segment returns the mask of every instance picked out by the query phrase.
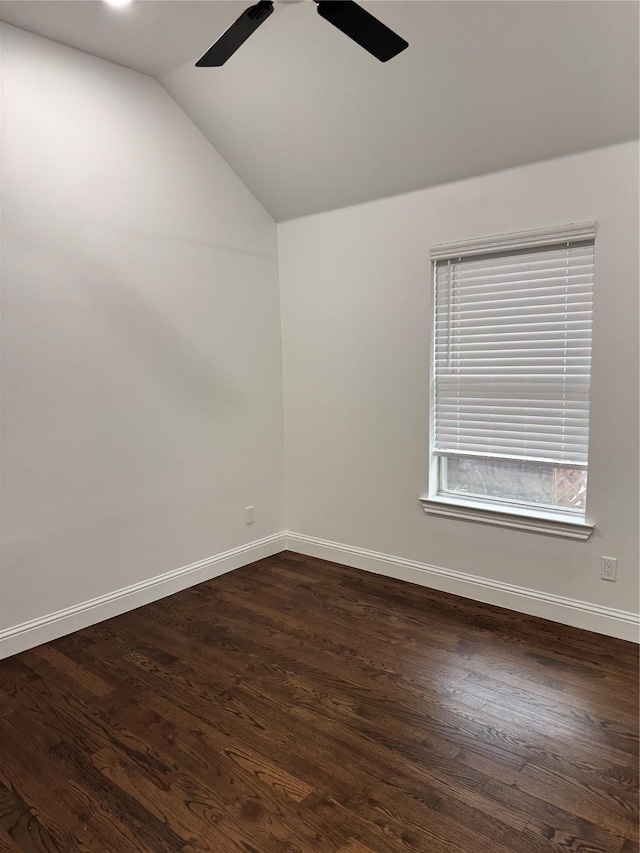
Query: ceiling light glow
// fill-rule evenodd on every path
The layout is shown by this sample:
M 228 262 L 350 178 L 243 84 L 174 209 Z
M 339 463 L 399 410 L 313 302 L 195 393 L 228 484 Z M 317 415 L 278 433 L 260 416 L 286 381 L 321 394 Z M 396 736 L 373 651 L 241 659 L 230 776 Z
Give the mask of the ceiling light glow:
M 132 0 L 104 0 L 109 5 L 117 8 L 121 8 L 126 6 L 130 4 Z

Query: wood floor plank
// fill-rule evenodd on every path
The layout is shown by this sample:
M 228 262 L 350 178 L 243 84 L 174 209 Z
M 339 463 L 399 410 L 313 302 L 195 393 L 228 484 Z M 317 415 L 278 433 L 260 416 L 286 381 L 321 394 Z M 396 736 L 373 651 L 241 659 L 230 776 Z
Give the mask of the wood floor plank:
M 297 853 L 638 853 L 638 647 L 627 643 L 320 560 L 285 552 L 0 662 L 0 853 Z
M 21 851 L 29 851 L 29 853 L 61 853 L 65 848 L 55 840 L 51 834 L 28 807 L 17 793 L 13 785 L 9 788 L 0 779 L 0 825 L 4 832 Z
M 105 696 L 112 688 L 94 673 L 79 665 L 67 656 L 51 646 L 43 645 L 24 654 L 24 660 L 32 661 L 31 667 L 35 672 L 39 673 L 37 661 L 47 662 L 53 669 L 65 674 L 75 682 L 85 691 L 96 696 Z
M 524 833 L 526 837 L 538 839 L 543 837 L 553 844 L 555 848 L 568 853 L 600 853 L 604 851 L 615 850 L 617 845 L 621 845 L 622 839 L 611 835 L 606 837 L 599 835 L 593 830 L 593 826 L 587 823 L 582 825 L 571 820 L 567 822 L 562 813 L 554 815 L 549 815 L 546 819 L 532 818 L 529 823 Z
M 623 840 L 621 836 L 598 824 L 521 790 L 514 786 L 509 786 L 499 782 L 490 782 L 484 792 L 495 802 L 517 814 L 530 815 L 529 821 L 523 831 L 523 837 L 528 840 L 543 838 L 558 844 L 558 839 L 574 838 L 574 842 L 584 845 L 578 847 L 578 851 L 586 850 L 590 853 L 607 853 L 618 850 Z
M 0 828 L 0 853 L 20 853 L 20 849 L 10 836 L 6 833 L 4 829 Z
M 337 853 L 372 853 L 371 850 L 366 848 L 358 842 L 352 839 L 351 839 L 348 844 L 340 849 Z
M 171 827 L 173 832 L 183 839 L 180 848 L 188 845 L 190 849 L 215 852 L 220 839 L 224 838 L 226 844 L 236 846 L 221 829 L 224 819 L 224 809 L 220 808 L 216 798 L 207 798 L 202 791 L 196 799 L 194 790 L 180 790 L 173 780 L 160 786 L 153 783 L 122 755 L 107 747 L 90 757 L 92 764 L 108 779 L 133 798 L 147 811 L 163 823 Z
M 586 786 L 555 772 L 527 763 L 517 776 L 513 786 L 524 792 L 532 794 L 542 800 L 590 821 L 623 837 L 631 836 L 638 825 L 638 804 L 627 797 L 614 797 L 605 792 Z

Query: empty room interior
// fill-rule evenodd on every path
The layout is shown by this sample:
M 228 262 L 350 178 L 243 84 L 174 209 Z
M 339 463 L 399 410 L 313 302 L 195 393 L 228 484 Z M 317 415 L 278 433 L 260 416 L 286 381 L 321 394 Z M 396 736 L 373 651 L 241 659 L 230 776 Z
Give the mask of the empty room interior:
M 638 853 L 640 572 L 639 3 L 628 0 L 164 0 L 5 0 L 1 3 L 2 557 L 0 576 L 0 853 Z

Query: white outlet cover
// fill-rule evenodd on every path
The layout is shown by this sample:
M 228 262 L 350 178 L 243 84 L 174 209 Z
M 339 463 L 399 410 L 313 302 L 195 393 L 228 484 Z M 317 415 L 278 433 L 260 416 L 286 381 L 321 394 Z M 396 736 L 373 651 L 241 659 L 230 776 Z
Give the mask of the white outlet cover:
M 612 582 L 617 581 L 617 558 L 607 557 L 601 557 L 601 579 Z

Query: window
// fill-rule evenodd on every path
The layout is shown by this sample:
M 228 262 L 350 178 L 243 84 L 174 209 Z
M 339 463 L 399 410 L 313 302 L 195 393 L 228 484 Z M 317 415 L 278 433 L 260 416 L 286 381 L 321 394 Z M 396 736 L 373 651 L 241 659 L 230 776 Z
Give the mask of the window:
M 511 527 L 515 516 L 537 519 L 543 532 L 560 532 L 587 539 L 585 515 L 587 487 L 595 222 L 564 227 L 434 247 L 434 331 L 432 377 L 432 438 L 429 498 L 422 500 L 427 512 L 464 516 L 464 507 L 475 520 L 487 520 L 497 513 Z

